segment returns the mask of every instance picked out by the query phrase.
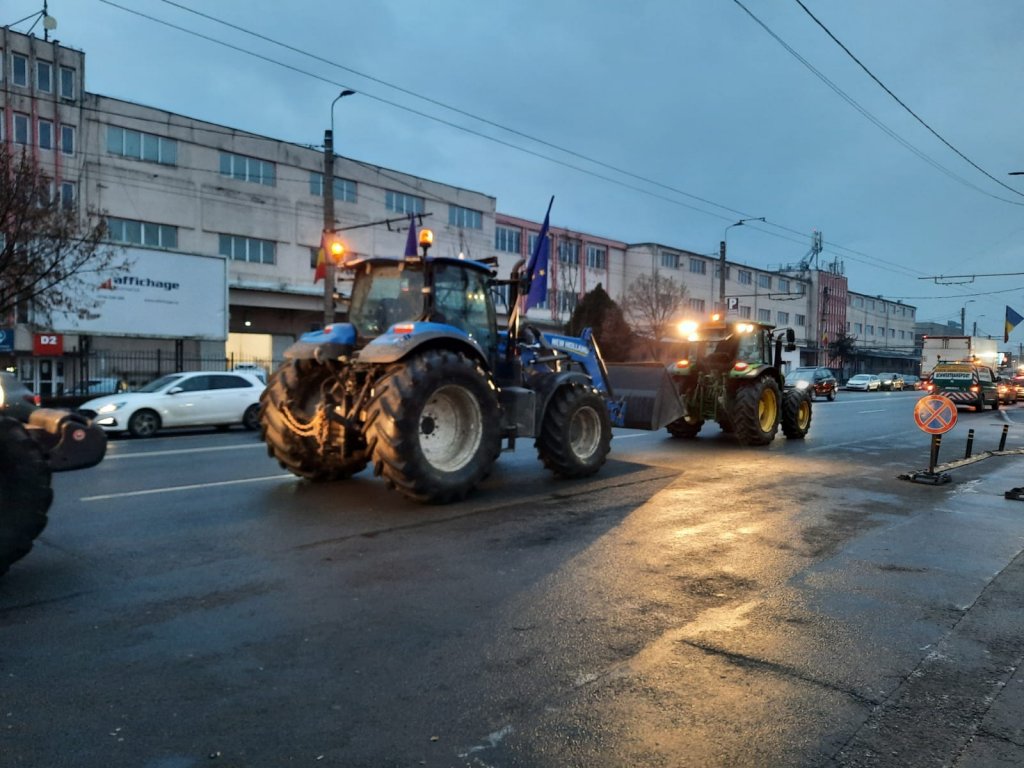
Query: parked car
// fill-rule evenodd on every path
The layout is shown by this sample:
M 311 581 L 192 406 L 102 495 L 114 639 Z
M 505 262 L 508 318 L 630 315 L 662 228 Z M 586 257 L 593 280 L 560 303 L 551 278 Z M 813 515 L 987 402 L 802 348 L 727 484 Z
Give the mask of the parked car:
M 258 378 L 265 384 L 267 380 L 267 370 L 262 366 L 255 363 L 237 363 L 232 369 L 233 372 L 245 372 L 254 374 Z
M 239 423 L 251 431 L 259 426 L 259 398 L 265 387 L 259 378 L 251 373 L 237 372 L 186 372 L 167 375 L 153 381 L 137 390 L 93 399 L 83 404 L 79 410 L 107 432 L 128 432 L 135 437 L 150 437 L 163 428 L 178 427 L 213 426 L 223 429 Z
M 21 421 L 26 421 L 30 412 L 39 407 L 41 403 L 40 396 L 35 394 L 23 383 L 19 380 L 15 374 L 7 371 L 0 371 L 0 413 Z
M 911 374 L 907 374 L 903 376 L 904 384 L 904 389 L 912 389 L 917 390 L 922 388 L 922 382 L 919 376 Z
M 877 375 L 880 380 L 880 389 L 890 391 L 902 391 L 905 385 L 904 380 L 901 374 L 893 372 L 884 372 Z
M 881 381 L 877 375 L 871 374 L 857 374 L 849 379 L 844 387 L 848 390 L 871 391 L 880 391 Z
M 73 395 L 89 395 L 94 396 L 108 394 L 114 394 L 126 391 L 127 387 L 124 381 L 115 377 L 105 377 L 101 378 L 91 378 L 85 381 L 79 382 L 67 393 Z
M 1018 398 L 1017 389 L 1011 379 L 997 376 L 996 381 L 998 400 L 1000 404 L 1015 404 Z
M 831 369 L 823 367 L 800 367 L 794 369 L 787 374 L 785 381 L 786 385 L 808 390 L 813 401 L 818 396 L 826 397 L 830 402 L 836 399 L 838 388 L 838 383 Z

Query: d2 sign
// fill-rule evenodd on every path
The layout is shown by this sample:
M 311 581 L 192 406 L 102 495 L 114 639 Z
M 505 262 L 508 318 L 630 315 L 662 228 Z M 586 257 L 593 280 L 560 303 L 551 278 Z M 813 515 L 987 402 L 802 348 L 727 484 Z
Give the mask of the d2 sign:
M 36 356 L 58 356 L 63 354 L 63 335 L 50 333 L 36 333 L 33 338 L 33 354 Z

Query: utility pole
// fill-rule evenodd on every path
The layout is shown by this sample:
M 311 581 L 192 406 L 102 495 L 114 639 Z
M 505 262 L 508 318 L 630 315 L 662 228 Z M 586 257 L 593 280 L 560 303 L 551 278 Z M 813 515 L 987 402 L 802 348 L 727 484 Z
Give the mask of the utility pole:
M 726 291 L 726 239 L 720 240 L 719 259 L 719 301 L 720 309 L 724 314 L 726 311 L 726 301 L 725 297 Z
M 328 236 L 335 229 L 333 172 L 334 162 L 333 137 L 333 129 L 327 129 L 324 134 L 323 209 L 323 224 L 324 234 L 321 245 L 326 249 L 325 244 Z M 330 253 L 323 253 L 325 268 L 324 297 L 323 309 L 324 313 L 324 327 L 334 322 L 335 265 Z

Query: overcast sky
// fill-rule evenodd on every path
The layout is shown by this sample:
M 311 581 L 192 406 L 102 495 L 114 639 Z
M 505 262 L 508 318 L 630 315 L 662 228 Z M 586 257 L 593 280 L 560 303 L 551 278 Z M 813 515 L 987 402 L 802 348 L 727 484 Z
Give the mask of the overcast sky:
M 306 145 L 322 145 L 332 101 L 342 86 L 358 91 L 335 107 L 335 140 L 338 154 L 492 195 L 502 213 L 540 220 L 553 193 L 552 224 L 630 242 L 655 242 L 715 255 L 725 227 L 744 217 L 768 220 L 728 230 L 729 259 L 771 269 L 806 257 L 815 228 L 823 233 L 826 260 L 841 259 L 852 290 L 913 303 L 922 321 L 958 320 L 965 306 L 968 328 L 1001 337 L 1005 304 L 1024 314 L 1024 273 L 1024 244 L 1024 176 L 1007 175 L 1024 169 L 1024 4 L 1018 0 L 860 0 L 853 2 L 798 0 L 358 0 L 48 0 L 61 43 L 86 51 L 86 90 Z M 42 0 L 3 0 L 1 24 L 11 24 L 42 9 Z M 915 119 L 837 44 L 808 11 L 922 121 Z M 979 275 L 959 286 L 925 278 L 939 275 Z M 195 14 L 193 9 L 259 35 L 262 39 Z M 1024 325 L 1010 340 L 1024 342 Z M 206 40 L 153 19 L 202 34 Z M 27 33 L 31 21 L 13 27 Z

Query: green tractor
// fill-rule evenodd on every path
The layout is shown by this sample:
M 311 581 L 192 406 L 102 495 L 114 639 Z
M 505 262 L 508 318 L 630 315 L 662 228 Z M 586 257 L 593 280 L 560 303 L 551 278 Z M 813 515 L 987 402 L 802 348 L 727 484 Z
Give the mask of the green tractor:
M 811 398 L 807 390 L 786 386 L 781 364 L 783 347 L 788 351 L 796 349 L 793 329 L 775 331 L 773 326 L 736 320 L 723 320 L 716 317 L 706 323 L 684 323 L 679 327 L 687 341 L 684 357 L 667 368 L 684 405 L 684 415 L 667 425 L 668 433 L 677 438 L 695 438 L 706 421 L 716 421 L 724 432 L 733 434 L 741 445 L 765 445 L 773 441 L 780 426 L 785 436 L 791 439 L 803 439 L 809 430 L 812 413 Z

